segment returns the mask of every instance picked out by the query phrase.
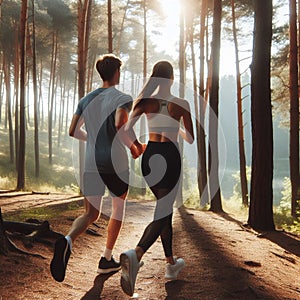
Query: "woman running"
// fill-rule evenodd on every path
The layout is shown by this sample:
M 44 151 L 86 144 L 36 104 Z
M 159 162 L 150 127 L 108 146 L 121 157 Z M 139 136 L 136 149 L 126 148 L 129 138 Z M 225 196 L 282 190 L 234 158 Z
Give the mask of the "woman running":
M 142 236 L 135 249 L 129 250 L 121 254 L 120 261 L 122 270 L 121 281 L 122 288 L 125 293 L 132 296 L 134 292 L 135 283 L 141 260 L 143 256 L 160 235 L 166 259 L 166 269 L 165 278 L 171 280 L 176 279 L 178 274 L 185 264 L 183 259 L 174 257 L 172 249 L 172 222 L 173 206 L 179 186 L 181 171 L 181 157 L 178 142 L 178 136 L 181 135 L 190 145 L 194 140 L 193 125 L 188 101 L 171 95 L 171 88 L 174 77 L 172 65 L 167 61 L 160 61 L 154 65 L 152 74 L 134 103 L 134 107 L 125 128 L 128 133 L 132 132 L 134 125 L 141 116 L 145 114 L 148 122 L 149 140 L 145 151 L 142 157 L 142 173 L 149 187 L 157 199 L 153 220 L 146 228 Z M 134 142 L 140 150 L 143 148 L 139 142 Z M 183 125 L 181 128 L 181 121 Z

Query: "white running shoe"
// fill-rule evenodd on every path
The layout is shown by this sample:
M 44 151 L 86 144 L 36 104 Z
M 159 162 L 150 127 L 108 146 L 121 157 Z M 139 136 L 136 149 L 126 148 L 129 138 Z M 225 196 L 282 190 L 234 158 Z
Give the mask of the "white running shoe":
M 142 264 L 138 261 L 135 250 L 132 249 L 125 252 L 120 255 L 120 261 L 122 273 L 121 274 L 121 285 L 122 289 L 127 295 L 132 296 L 134 293 L 135 284 L 138 271 Z
M 183 259 L 181 258 L 174 258 L 175 262 L 175 264 L 173 265 L 169 263 L 168 262 L 166 266 L 165 279 L 172 280 L 176 280 L 179 272 L 182 270 L 185 265 L 185 263 Z

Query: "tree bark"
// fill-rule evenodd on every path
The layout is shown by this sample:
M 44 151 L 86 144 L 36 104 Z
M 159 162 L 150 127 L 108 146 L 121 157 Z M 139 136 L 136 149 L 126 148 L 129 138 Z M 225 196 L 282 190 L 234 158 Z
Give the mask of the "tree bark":
M 109 0 L 107 1 L 108 17 L 108 53 L 112 53 L 113 51 L 113 46 L 112 29 L 112 5 L 111 0 Z
M 199 87 L 199 124 L 197 125 L 199 128 L 199 137 L 197 133 L 197 145 L 199 161 L 199 175 L 198 182 L 200 193 L 200 206 L 205 207 L 209 202 L 207 179 L 207 158 L 206 151 L 205 128 L 205 118 L 206 104 L 205 99 L 204 76 L 205 52 L 205 36 L 206 28 L 207 6 L 207 0 L 203 0 L 201 6 L 200 29 L 200 64 Z M 206 90 L 206 91 L 208 95 L 208 90 Z
M 290 158 L 290 170 L 291 192 L 291 213 L 294 218 L 300 213 L 300 204 L 298 205 L 298 191 L 300 187 L 299 172 L 299 102 L 298 79 L 298 59 L 297 36 L 297 19 L 296 0 L 289 0 L 290 15 L 289 19 L 290 31 L 290 48 L 289 63 L 290 81 L 289 85 L 290 95 Z
M 241 186 L 242 198 L 242 202 L 244 206 L 248 206 L 248 188 L 246 170 L 246 160 L 244 142 L 243 118 L 242 97 L 241 74 L 240 72 L 239 59 L 238 43 L 237 36 L 236 24 L 235 15 L 235 0 L 231 0 L 232 12 L 232 17 L 233 35 L 235 52 L 236 68 L 236 72 L 237 94 L 237 106 L 238 126 L 238 130 L 239 152 L 240 172 Z
M 123 35 L 125 20 L 126 20 L 126 16 L 129 6 L 129 4 L 130 0 L 127 0 L 127 2 L 125 6 L 124 13 L 122 19 L 121 25 L 120 27 L 118 40 L 116 48 L 116 54 L 119 55 L 120 55 L 121 47 L 122 33 Z
M 86 85 L 86 75 L 88 52 L 89 38 L 90 26 L 91 10 L 92 0 L 85 0 L 82 5 L 82 1 L 78 0 L 78 50 L 78 78 L 77 76 L 78 84 L 78 99 L 80 100 L 85 95 Z M 80 169 L 80 173 L 83 174 L 84 156 L 85 147 L 83 142 L 79 142 L 79 156 L 80 164 L 79 162 Z M 82 176 L 80 174 L 80 187 L 81 185 Z
M 2 216 L 1 210 L 1 206 L 0 208 L 0 254 L 7 256 L 9 252 L 9 246 L 8 241 L 4 227 Z
M 15 103 L 15 152 L 15 156 L 16 170 L 18 170 L 19 158 L 19 96 L 20 76 L 20 53 L 18 37 L 18 31 L 16 27 L 15 38 L 15 48 L 14 69 L 14 85 L 15 97 L 14 95 Z
M 14 161 L 14 153 L 13 132 L 12 112 L 11 101 L 11 85 L 10 80 L 11 76 L 10 65 L 9 59 L 6 59 L 6 56 L 4 51 L 3 56 L 3 64 L 4 76 L 6 91 L 6 107 L 8 123 L 9 135 L 9 140 L 10 158 L 10 162 L 13 163 Z
M 17 190 L 22 190 L 25 186 L 25 143 L 26 139 L 25 122 L 25 90 L 26 70 L 25 65 L 26 58 L 25 37 L 26 33 L 27 13 L 27 0 L 22 0 L 21 16 L 20 23 L 20 57 L 21 61 L 20 66 L 20 121 L 19 156 L 18 171 L 17 186 Z
M 275 230 L 273 218 L 273 189 L 272 185 L 273 177 L 273 132 L 271 102 L 270 77 L 270 60 L 272 33 L 272 8 L 273 10 L 272 0 L 254 0 L 254 11 L 255 9 L 254 22 L 253 57 L 251 71 L 251 113 L 252 135 L 252 170 L 250 196 L 250 203 L 248 223 L 251 227 L 257 230 Z
M 35 177 L 39 177 L 40 166 L 39 161 L 39 119 L 38 98 L 37 76 L 36 50 L 36 46 L 35 29 L 35 11 L 34 0 L 32 0 L 32 59 L 33 57 L 32 66 L 32 70 L 34 94 L 34 142 L 35 164 Z
M 144 82 L 145 82 L 147 74 L 147 13 L 146 0 L 143 0 L 143 37 L 143 78 Z
M 181 9 L 180 16 L 179 15 L 180 21 L 179 19 L 180 25 L 179 47 L 179 74 L 180 78 L 179 87 L 179 96 L 180 98 L 184 98 L 185 94 L 185 84 L 186 76 L 185 71 L 186 73 L 185 54 L 185 17 L 183 9 Z M 179 139 L 179 150 L 181 154 L 181 163 L 182 169 L 178 186 L 178 190 L 176 200 L 176 206 L 178 207 L 182 206 L 183 202 L 183 197 L 182 190 L 183 182 L 182 184 L 183 178 L 183 140 L 180 136 Z
M 213 24 L 212 55 L 212 83 L 210 95 L 209 99 L 210 103 L 209 124 L 209 183 L 210 195 L 211 199 L 210 210 L 216 212 L 223 212 L 221 198 L 219 178 L 218 138 L 218 116 L 219 94 L 219 73 L 220 51 L 221 26 L 222 10 L 222 0 L 215 0 L 214 3 Z
M 57 53 L 58 46 L 57 37 L 57 33 L 54 29 L 53 34 L 53 49 L 51 63 L 50 85 L 49 88 L 49 101 L 48 122 L 48 153 L 49 164 L 52 164 L 53 146 L 52 138 L 53 122 L 53 115 L 55 116 L 54 112 L 53 114 L 54 109 L 55 87 L 56 69 Z

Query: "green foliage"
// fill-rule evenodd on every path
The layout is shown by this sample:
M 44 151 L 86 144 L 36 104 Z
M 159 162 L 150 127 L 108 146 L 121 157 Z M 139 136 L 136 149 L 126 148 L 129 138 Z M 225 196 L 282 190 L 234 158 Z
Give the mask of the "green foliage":
M 199 193 L 198 189 L 196 185 L 193 186 L 188 189 L 184 189 L 183 194 L 184 202 L 184 206 L 189 208 L 200 209 L 200 204 Z
M 26 178 L 25 182 L 26 186 L 26 190 L 32 190 L 44 192 L 51 192 L 55 191 L 66 192 L 70 192 L 74 193 L 79 191 L 75 177 L 72 156 L 72 151 L 71 142 L 67 137 L 63 143 L 63 146 L 53 148 L 53 163 L 51 166 L 48 161 L 48 155 L 47 132 L 40 132 L 40 175 L 37 179 L 35 175 L 34 146 L 33 139 L 33 130 L 29 128 L 26 132 L 27 139 L 26 148 Z M 8 137 L 6 130 L 0 128 L 0 135 L 2 143 L 0 145 L 0 189 L 15 189 L 17 176 L 15 164 L 10 162 L 9 155 L 9 148 L 6 141 Z
M 149 188 L 147 186 L 146 188 L 146 192 L 145 196 L 142 192 L 142 189 L 138 187 L 132 187 L 132 185 L 129 189 L 128 197 L 129 199 L 133 199 L 142 200 L 140 199 L 147 200 L 155 200 L 155 198 L 153 194 Z
M 284 178 L 284 182 L 283 184 L 284 188 L 282 192 L 282 198 L 279 205 L 277 209 L 282 215 L 286 216 L 291 213 L 291 183 L 289 178 L 287 177 Z
M 224 199 L 222 203 L 223 209 L 226 212 L 233 215 L 238 216 L 239 219 L 242 219 L 246 221 L 248 218 L 248 207 L 244 206 L 242 203 L 242 198 L 236 198 L 232 197 L 229 199 Z
M 237 173 L 232 174 L 232 176 L 235 182 L 235 184 L 233 188 L 233 194 L 230 198 L 229 200 L 236 201 L 234 200 L 242 202 L 241 198 L 242 200 L 241 184 L 240 175 L 240 171 L 235 172 Z M 250 166 L 246 166 L 246 175 L 248 184 L 250 182 L 251 174 L 251 168 Z
M 285 214 L 277 210 L 275 210 L 274 215 L 274 220 L 277 228 L 285 230 L 285 231 L 294 233 L 298 235 L 300 235 L 300 219 L 294 219 L 291 215 Z
M 291 215 L 291 185 L 289 177 L 284 177 L 284 188 L 281 193 L 282 193 L 282 198 L 278 206 L 274 206 L 274 220 L 277 229 L 282 229 L 296 234 L 300 234 L 300 219 L 294 219 Z M 248 207 L 245 207 L 242 203 L 240 184 L 239 172 L 236 172 L 233 177 L 236 182 L 233 189 L 233 196 L 228 199 L 224 199 L 222 196 L 222 205 L 225 212 L 237 217 L 237 218 L 246 222 L 248 218 Z M 191 189 L 184 191 L 184 198 L 185 200 L 184 205 L 189 208 L 200 209 L 199 201 L 199 194 L 196 186 Z M 247 177 L 249 181 L 251 174 L 251 168 L 247 166 Z M 209 208 L 209 204 L 208 206 L 201 209 L 205 210 Z
M 58 217 L 65 214 L 66 210 L 70 211 L 79 209 L 81 206 L 78 202 L 73 202 L 68 204 L 63 209 L 59 206 L 47 206 L 43 207 L 26 209 L 22 210 L 17 210 L 16 212 L 4 214 L 6 222 L 7 221 L 25 221 L 28 219 L 37 219 L 41 221 L 46 220 L 50 220 Z
M 275 222 L 279 228 L 281 228 L 287 231 L 296 233 L 300 234 L 300 219 L 298 218 L 296 219 L 291 216 L 291 183 L 289 178 L 285 176 L 284 181 L 284 188 L 282 192 L 282 198 L 278 207 L 275 208 L 274 212 L 274 216 Z

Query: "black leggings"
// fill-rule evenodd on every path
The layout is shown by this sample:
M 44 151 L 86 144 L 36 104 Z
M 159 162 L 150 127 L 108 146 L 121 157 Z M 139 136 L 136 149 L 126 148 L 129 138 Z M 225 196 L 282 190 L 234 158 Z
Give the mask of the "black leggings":
M 149 142 L 142 159 L 142 171 L 146 181 L 157 200 L 155 210 L 154 219 L 146 228 L 138 244 L 143 250 L 145 252 L 150 248 L 160 235 L 164 251 L 166 257 L 169 257 L 173 255 L 172 248 L 172 239 L 173 235 L 172 224 L 172 219 L 173 205 L 176 197 L 181 170 L 181 157 L 178 149 L 178 145 L 170 142 L 165 143 L 153 142 Z M 160 160 L 151 162 L 151 157 L 157 154 L 164 158 L 164 163 Z M 149 177 L 150 173 L 158 171 L 153 177 Z M 154 170 L 150 170 L 152 166 Z M 162 167 L 163 164 L 166 167 Z

